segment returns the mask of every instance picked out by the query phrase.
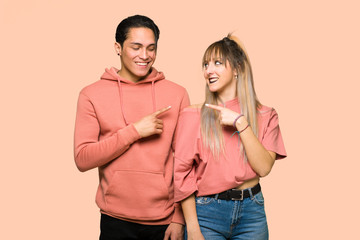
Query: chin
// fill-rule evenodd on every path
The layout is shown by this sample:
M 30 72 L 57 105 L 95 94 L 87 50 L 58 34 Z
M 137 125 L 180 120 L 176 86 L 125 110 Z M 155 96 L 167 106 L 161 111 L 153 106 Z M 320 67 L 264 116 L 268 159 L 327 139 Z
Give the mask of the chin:
M 214 89 L 210 87 L 209 86 L 209 91 L 213 93 L 214 93 L 218 91 L 218 89 Z
M 144 70 L 136 72 L 136 76 L 140 77 L 144 77 L 149 74 L 150 69 L 145 69 L 147 70 Z

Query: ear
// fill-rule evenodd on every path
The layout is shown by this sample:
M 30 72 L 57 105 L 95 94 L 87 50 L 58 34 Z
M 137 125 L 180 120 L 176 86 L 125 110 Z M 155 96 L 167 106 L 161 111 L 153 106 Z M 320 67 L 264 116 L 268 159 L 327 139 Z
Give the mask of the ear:
M 233 70 L 233 74 L 236 79 L 238 75 L 238 72 L 235 70 Z
M 121 53 L 122 49 L 120 43 L 116 42 L 114 44 L 115 51 L 117 55 L 121 56 Z

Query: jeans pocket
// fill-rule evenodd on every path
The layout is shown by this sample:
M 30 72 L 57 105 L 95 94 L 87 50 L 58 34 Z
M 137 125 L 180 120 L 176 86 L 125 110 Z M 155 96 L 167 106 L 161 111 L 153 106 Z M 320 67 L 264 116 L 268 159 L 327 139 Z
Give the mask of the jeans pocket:
M 196 205 L 206 205 L 212 203 L 214 200 L 215 202 L 215 198 L 207 197 L 196 197 L 195 201 L 196 203 Z
M 262 192 L 261 192 L 257 193 L 257 194 L 253 196 L 252 201 L 253 201 L 262 206 L 264 205 L 264 198 Z

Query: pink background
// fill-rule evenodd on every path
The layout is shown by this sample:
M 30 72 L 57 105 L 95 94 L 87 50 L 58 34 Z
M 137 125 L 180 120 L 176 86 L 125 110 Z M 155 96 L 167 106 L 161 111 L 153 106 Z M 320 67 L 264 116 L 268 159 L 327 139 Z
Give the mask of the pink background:
M 202 101 L 204 84 L 201 71 L 201 58 L 206 46 L 233 31 L 243 41 L 251 58 L 257 92 L 262 103 L 275 108 L 279 113 L 281 127 L 289 158 L 277 162 L 271 174 L 262 180 L 268 217 L 271 239 L 281 240 L 326 239 L 360 239 L 358 218 L 360 213 L 358 188 L 359 144 L 359 74 L 360 39 L 359 34 L 359 2 L 354 0 L 332 1 L 319 0 L 289 1 L 282 0 L 262 1 L 142 1 L 105 1 L 5 0 L 0 0 L 0 25 L 1 39 L 0 50 L 1 72 L 0 90 L 1 118 L 1 172 L 0 176 L 1 192 L 0 239 L 98 239 L 99 229 L 99 212 L 94 200 L 98 179 L 96 169 L 81 174 L 75 167 L 72 152 L 74 121 L 78 94 L 82 87 L 98 80 L 105 67 L 120 66 L 119 60 L 113 49 L 115 27 L 123 18 L 137 13 L 147 15 L 155 21 L 161 30 L 156 68 L 165 72 L 167 78 L 186 87 L 194 104 Z

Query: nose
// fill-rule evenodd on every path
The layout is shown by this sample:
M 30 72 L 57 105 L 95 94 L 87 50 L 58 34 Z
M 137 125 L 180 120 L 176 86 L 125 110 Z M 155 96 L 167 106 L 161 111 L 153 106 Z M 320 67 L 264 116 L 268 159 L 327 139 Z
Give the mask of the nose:
M 142 49 L 139 54 L 139 57 L 142 59 L 147 59 L 148 58 L 148 54 L 147 49 Z
M 214 71 L 214 64 L 210 62 L 209 64 L 208 62 L 208 65 L 205 69 L 205 73 L 208 75 L 212 74 Z

